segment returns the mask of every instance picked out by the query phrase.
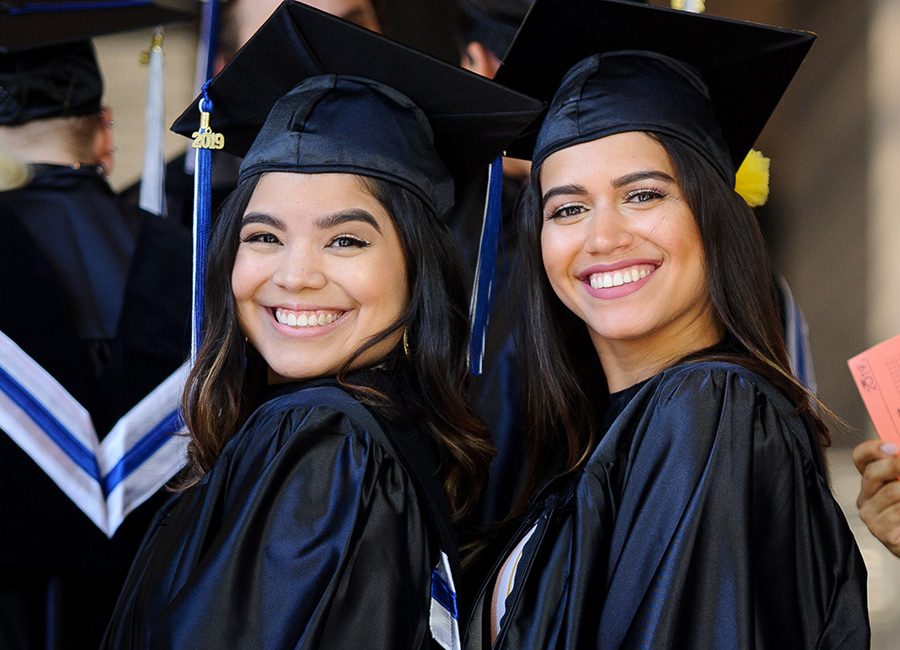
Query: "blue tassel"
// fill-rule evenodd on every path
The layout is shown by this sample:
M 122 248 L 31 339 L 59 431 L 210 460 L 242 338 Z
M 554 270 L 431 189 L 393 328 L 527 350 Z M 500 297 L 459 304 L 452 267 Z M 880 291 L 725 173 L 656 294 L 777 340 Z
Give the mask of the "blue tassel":
M 492 299 L 492 288 L 498 253 L 498 244 L 502 231 L 502 156 L 498 156 L 490 166 L 487 195 L 479 253 L 470 307 L 470 319 L 471 331 L 469 349 L 469 367 L 472 374 L 479 375 L 483 372 L 484 351 Z
M 214 106 L 207 93 L 208 82 L 203 85 L 200 103 L 201 121 L 200 129 L 194 133 L 194 141 L 192 146 L 196 149 L 194 181 L 193 228 L 194 249 L 193 256 L 193 299 L 192 322 L 192 344 L 191 348 L 192 360 L 195 360 L 203 338 L 203 306 L 206 269 L 206 258 L 211 220 L 211 156 L 213 148 L 221 148 L 225 140 L 218 134 L 214 134 L 209 125 L 209 118 Z
M 199 89 L 204 87 L 204 83 L 213 77 L 216 57 L 218 50 L 218 39 L 220 4 L 219 0 L 205 0 L 202 4 L 196 62 L 195 63 L 195 87 Z M 186 155 L 184 168 L 186 174 L 190 175 L 194 173 L 195 165 L 195 159 Z

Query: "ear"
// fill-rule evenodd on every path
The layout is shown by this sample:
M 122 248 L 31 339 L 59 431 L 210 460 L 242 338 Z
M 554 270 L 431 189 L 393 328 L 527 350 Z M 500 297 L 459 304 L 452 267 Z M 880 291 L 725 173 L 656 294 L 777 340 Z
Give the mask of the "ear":
M 492 79 L 500 64 L 500 60 L 496 57 L 492 51 L 479 42 L 474 41 L 468 43 L 460 64 L 463 68 L 480 75 Z
M 101 110 L 99 118 L 99 124 L 94 136 L 93 143 L 93 155 L 92 160 L 103 169 L 108 177 L 111 173 L 114 161 L 114 155 L 115 149 L 112 131 L 114 125 L 113 118 L 112 109 L 105 105 Z

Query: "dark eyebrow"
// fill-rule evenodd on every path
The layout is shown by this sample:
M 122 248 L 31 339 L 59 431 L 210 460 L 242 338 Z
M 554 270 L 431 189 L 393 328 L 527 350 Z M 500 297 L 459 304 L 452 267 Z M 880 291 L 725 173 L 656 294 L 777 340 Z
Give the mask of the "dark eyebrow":
M 632 183 L 646 179 L 653 179 L 665 182 L 674 182 L 675 179 L 663 172 L 659 171 L 638 171 L 621 177 L 612 181 L 613 188 L 619 188 Z
M 378 233 L 382 233 L 381 229 L 373 215 L 362 209 L 350 209 L 341 211 L 319 218 L 316 222 L 316 227 L 321 230 L 325 230 L 350 222 L 358 221 L 366 223 L 372 226 Z
M 253 212 L 244 215 L 241 222 L 241 228 L 253 223 L 263 224 L 282 231 L 286 230 L 286 226 L 284 222 L 276 217 L 265 213 Z
M 587 192 L 586 188 L 580 185 L 564 185 L 552 188 L 545 193 L 542 198 L 542 207 L 544 207 L 549 200 L 555 196 L 562 195 L 575 195 L 586 194 Z
M 675 179 L 666 173 L 659 171 L 648 170 L 631 173 L 615 179 L 611 183 L 612 187 L 619 188 L 646 179 L 653 179 L 665 182 L 675 182 Z M 554 187 L 542 196 L 542 208 L 552 197 L 560 195 L 578 195 L 587 193 L 586 187 L 579 185 L 573 184 Z

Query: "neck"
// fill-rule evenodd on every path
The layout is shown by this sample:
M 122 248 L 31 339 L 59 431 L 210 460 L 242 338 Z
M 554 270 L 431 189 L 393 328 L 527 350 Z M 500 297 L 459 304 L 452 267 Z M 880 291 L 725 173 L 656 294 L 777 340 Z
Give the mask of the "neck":
M 610 392 L 618 392 L 639 383 L 672 366 L 687 355 L 719 343 L 724 337 L 724 327 L 715 319 L 695 321 L 677 332 L 664 331 L 634 340 L 613 340 L 592 336 L 593 343 L 600 359 Z

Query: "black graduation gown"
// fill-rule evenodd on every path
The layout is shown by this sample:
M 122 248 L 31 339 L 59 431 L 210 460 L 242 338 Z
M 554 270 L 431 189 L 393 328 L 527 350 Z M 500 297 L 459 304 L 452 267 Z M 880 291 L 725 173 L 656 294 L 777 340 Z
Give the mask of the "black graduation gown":
M 437 529 L 449 530 L 450 522 L 437 468 L 418 417 L 403 425 L 378 423 L 361 404 L 333 385 L 289 385 L 256 410 L 200 483 L 173 497 L 159 513 L 134 562 L 103 643 L 102 648 L 202 649 L 361 648 L 401 650 L 435 647 L 428 624 L 433 571 L 440 557 Z
M 793 406 L 783 394 L 758 375 L 735 365 L 709 362 L 670 368 L 639 387 L 581 469 L 553 479 L 539 494 L 512 545 L 537 523 L 522 559 L 495 648 L 585 649 L 589 648 L 782 649 L 869 647 L 865 567 L 847 524 L 828 487 L 820 453 L 806 419 L 793 415 Z M 472 616 L 467 648 L 490 647 L 485 607 Z M 489 589 L 478 605 L 490 598 Z M 493 588 L 494 573 L 486 586 Z
M 31 184 L 18 190 L 0 193 L 0 329 L 49 372 L 88 410 L 101 439 L 117 420 L 183 363 L 189 350 L 191 294 L 191 234 L 145 212 L 124 206 L 94 169 L 40 165 Z M 4 650 L 97 647 L 130 564 L 156 509 L 164 502 L 164 495 L 155 496 L 129 514 L 112 539 L 108 539 L 15 442 L 0 431 L 0 561 L 0 645 Z M 93 274 L 119 288 L 121 305 L 115 335 L 105 343 L 106 360 L 100 373 L 90 344 L 78 336 L 69 296 L 59 280 L 62 272 L 81 279 L 89 272 L 80 263 L 106 265 L 107 270 Z M 73 231 L 66 224 L 109 231 L 130 254 L 115 262 L 103 258 L 105 247 L 101 241 L 71 241 L 73 262 L 47 258 L 47 241 L 37 241 L 31 230 L 65 248 Z

